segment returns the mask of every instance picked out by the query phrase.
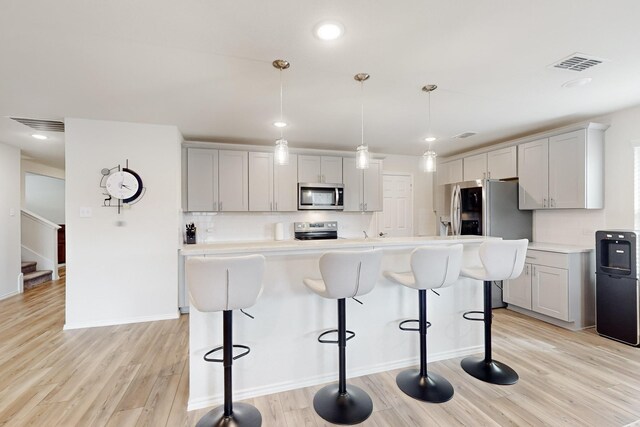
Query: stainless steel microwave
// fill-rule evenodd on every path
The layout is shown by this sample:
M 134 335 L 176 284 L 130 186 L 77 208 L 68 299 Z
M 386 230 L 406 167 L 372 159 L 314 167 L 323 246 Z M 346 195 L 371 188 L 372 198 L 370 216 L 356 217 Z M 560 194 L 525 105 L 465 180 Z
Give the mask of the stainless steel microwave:
M 344 210 L 344 184 L 316 183 L 298 183 L 298 210 Z

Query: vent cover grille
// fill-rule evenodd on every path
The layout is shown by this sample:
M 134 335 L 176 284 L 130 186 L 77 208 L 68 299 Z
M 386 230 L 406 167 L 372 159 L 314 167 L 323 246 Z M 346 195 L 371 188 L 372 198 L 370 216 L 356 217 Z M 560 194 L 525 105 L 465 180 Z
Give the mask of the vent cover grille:
M 595 57 L 579 53 L 574 53 L 574 54 L 560 60 L 550 66 L 552 68 L 581 72 L 588 69 L 607 61 L 604 59 Z
M 473 136 L 477 134 L 477 132 L 469 131 L 467 131 L 454 136 L 454 138 L 462 139 L 467 138 Z
M 21 118 L 11 117 L 11 119 L 38 131 L 63 132 L 65 131 L 64 124 L 62 121 L 45 120 L 37 119 Z

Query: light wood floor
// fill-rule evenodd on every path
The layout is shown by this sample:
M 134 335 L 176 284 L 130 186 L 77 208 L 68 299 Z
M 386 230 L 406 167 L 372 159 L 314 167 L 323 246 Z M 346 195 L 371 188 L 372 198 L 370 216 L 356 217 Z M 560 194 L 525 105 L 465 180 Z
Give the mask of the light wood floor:
M 48 283 L 24 294 L 0 302 L 0 426 L 48 425 L 53 426 L 191 426 L 208 410 L 187 412 L 188 386 L 188 317 L 175 320 L 62 332 L 64 321 L 64 274 L 60 280 Z M 395 385 L 395 371 L 353 379 L 353 383 L 367 390 L 374 400 L 374 413 L 363 426 L 480 426 L 484 425 L 623 426 L 640 421 L 640 350 L 599 337 L 592 331 L 573 333 L 502 309 L 495 312 L 494 345 L 496 358 L 509 363 L 522 377 L 516 385 L 504 387 L 485 384 L 466 375 L 459 366 L 459 359 L 430 363 L 430 369 L 443 375 L 453 383 L 456 394 L 450 402 L 438 405 L 421 403 L 403 395 Z M 311 404 L 317 386 L 248 400 L 262 412 L 265 426 L 297 427 L 326 425 L 313 411 Z

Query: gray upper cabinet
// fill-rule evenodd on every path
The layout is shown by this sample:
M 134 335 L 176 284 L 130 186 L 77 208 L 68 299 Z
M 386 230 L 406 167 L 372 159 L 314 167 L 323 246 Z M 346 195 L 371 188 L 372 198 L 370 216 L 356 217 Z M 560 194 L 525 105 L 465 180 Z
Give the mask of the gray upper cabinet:
M 370 168 L 363 170 L 356 168 L 355 158 L 343 158 L 343 165 L 344 191 L 344 211 L 351 212 L 374 212 L 383 210 L 382 187 L 382 173 L 383 165 L 382 160 L 370 159 Z
M 211 212 L 218 210 L 218 150 L 193 148 L 187 148 L 187 196 L 186 211 Z
M 298 182 L 313 183 L 343 183 L 342 171 L 343 167 L 341 157 L 328 156 L 298 155 Z
M 202 212 L 229 211 L 248 211 L 248 152 L 195 148 L 187 148 L 187 211 Z
M 291 153 L 288 165 L 278 165 L 274 163 L 274 155 L 269 152 L 249 152 L 249 210 L 264 212 L 284 212 L 297 210 L 297 155 Z
M 603 130 L 586 128 L 518 145 L 519 193 L 519 209 L 556 209 L 565 208 L 600 209 L 604 207 L 603 176 L 604 169 L 603 158 Z
M 517 168 L 517 147 L 514 146 L 504 148 L 491 151 L 487 153 L 487 178 L 494 179 L 505 179 L 518 177 Z

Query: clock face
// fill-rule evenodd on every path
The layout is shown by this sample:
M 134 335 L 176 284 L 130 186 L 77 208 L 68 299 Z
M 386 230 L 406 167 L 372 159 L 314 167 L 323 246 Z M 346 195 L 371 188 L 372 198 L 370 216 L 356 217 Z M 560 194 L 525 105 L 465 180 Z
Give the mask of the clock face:
M 142 193 L 142 182 L 140 177 L 134 172 L 126 168 L 122 171 L 115 172 L 108 176 L 106 183 L 106 190 L 113 198 L 121 199 L 125 204 L 134 201 Z

